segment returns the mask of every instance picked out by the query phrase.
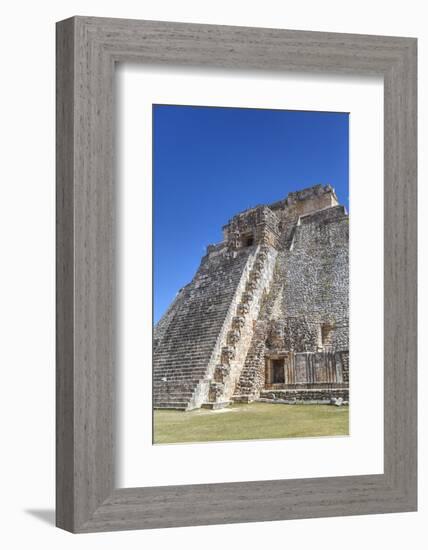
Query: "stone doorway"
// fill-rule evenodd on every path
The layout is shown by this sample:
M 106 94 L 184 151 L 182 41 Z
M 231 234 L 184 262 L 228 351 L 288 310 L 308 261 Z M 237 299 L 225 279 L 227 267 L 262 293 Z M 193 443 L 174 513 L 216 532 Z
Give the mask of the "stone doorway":
M 272 362 L 272 383 L 277 384 L 284 384 L 285 382 L 284 359 L 273 359 Z
M 284 386 L 287 382 L 288 374 L 287 370 L 289 365 L 289 360 L 288 355 L 283 355 L 266 358 L 265 373 L 265 387 L 274 386 Z

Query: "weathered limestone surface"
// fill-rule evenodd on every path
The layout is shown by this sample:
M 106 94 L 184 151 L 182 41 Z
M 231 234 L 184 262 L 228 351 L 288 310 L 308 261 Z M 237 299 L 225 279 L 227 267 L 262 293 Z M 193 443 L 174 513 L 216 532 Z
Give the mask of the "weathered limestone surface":
M 332 397 L 349 401 L 348 244 L 348 215 L 330 186 L 318 186 L 289 194 L 287 198 L 271 205 L 262 205 L 237 214 L 224 228 L 224 241 L 217 245 L 210 245 L 192 282 L 182 289 L 155 329 L 154 352 L 154 407 L 189 409 L 202 406 L 216 408 L 229 404 L 231 400 L 248 402 L 257 399 L 269 399 L 287 402 L 328 402 Z

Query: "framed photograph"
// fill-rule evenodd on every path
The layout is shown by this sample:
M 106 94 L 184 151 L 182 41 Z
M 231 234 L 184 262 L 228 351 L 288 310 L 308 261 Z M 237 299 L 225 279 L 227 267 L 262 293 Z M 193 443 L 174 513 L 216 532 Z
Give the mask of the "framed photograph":
M 407 38 L 80 17 L 57 23 L 57 526 L 75 533 L 411 511 L 417 508 L 416 235 L 416 38 Z

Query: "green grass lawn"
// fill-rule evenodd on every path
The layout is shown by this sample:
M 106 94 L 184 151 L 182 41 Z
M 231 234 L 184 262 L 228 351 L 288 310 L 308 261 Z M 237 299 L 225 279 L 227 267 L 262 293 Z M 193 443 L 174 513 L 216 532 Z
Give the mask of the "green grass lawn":
M 261 439 L 267 439 L 297 437 L 311 437 L 341 435 L 349 435 L 349 407 L 345 406 L 341 407 L 326 405 L 293 405 L 279 404 L 254 403 L 250 404 L 236 404 L 228 408 L 215 411 L 200 409 L 188 412 L 169 410 L 155 410 L 154 415 L 154 443 L 204 442 L 211 441 Z

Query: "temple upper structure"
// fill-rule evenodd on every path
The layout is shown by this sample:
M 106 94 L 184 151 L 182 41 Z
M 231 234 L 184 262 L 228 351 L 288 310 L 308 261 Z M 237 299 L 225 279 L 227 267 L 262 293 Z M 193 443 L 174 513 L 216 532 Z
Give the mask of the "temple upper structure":
M 335 398 L 349 400 L 349 218 L 331 186 L 316 185 L 290 194 L 284 199 L 269 205 L 260 205 L 235 215 L 223 228 L 224 241 L 209 246 L 192 281 L 180 291 L 154 330 L 153 371 L 154 407 L 189 410 L 200 407 L 219 408 L 236 401 L 249 402 L 256 400 L 282 400 L 286 402 L 325 402 Z

